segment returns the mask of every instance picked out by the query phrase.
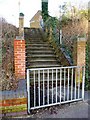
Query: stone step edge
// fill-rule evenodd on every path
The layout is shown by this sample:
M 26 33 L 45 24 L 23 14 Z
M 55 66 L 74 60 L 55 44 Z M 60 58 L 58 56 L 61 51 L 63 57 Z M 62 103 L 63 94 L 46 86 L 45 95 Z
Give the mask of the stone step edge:
M 58 62 L 54 59 L 50 60 L 45 59 L 47 60 L 43 59 L 39 59 L 41 60 L 26 60 L 26 63 L 31 62 L 29 63 L 41 62 Z

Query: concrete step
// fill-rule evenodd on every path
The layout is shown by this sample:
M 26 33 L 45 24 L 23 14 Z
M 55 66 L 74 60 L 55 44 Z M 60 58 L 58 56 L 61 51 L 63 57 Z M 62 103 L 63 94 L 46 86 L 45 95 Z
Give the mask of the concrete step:
M 29 44 L 49 44 L 47 42 L 40 40 L 41 41 L 35 40 L 31 41 L 33 40 L 28 40 L 30 41 L 26 41 L 26 46 Z
M 47 42 L 42 40 L 43 39 L 31 39 L 27 38 L 29 39 L 25 42 L 27 43 L 25 44 L 33 42 L 37 42 L 38 40 L 38 43 L 45 42 Z
M 45 59 L 41 59 L 37 60 L 38 59 L 34 60 L 30 60 L 30 59 L 26 61 L 26 64 L 30 63 L 31 64 L 58 64 L 60 62 L 58 62 L 54 59 L 50 60 L 49 58 L 49 60 Z
M 37 35 L 31 35 L 29 36 L 28 34 L 29 38 L 28 36 L 29 40 L 37 40 L 35 39 L 40 40 L 43 39 Z
M 39 63 L 44 62 L 56 62 L 56 59 L 47 59 L 49 60 L 45 59 L 34 59 L 36 60 L 30 59 L 32 60 L 28 59 L 27 58 L 26 62 L 31 62 L 29 63 L 38 62 L 38 63 L 41 62 Z
M 39 44 L 34 43 L 32 44 L 26 44 L 26 47 L 30 46 L 35 47 L 49 47 L 50 45 L 46 43 L 44 44 L 43 42 L 42 44 L 38 43 Z
M 52 61 L 48 60 L 50 61 L 46 60 L 34 61 L 33 61 L 30 60 L 25 63 L 28 64 L 28 63 L 32 65 L 35 64 L 58 64 L 58 62 L 54 60 L 55 61 Z
M 44 50 L 42 51 L 49 50 L 53 50 L 53 48 L 48 46 L 38 46 L 40 47 L 34 46 L 36 47 L 31 46 L 27 46 L 26 49 L 29 50 Z
M 50 67 L 60 67 L 60 64 L 57 60 L 57 58 L 54 53 L 54 50 L 48 42 L 43 39 L 40 33 L 39 29 L 31 29 L 28 33 L 28 30 L 26 34 L 25 33 L 26 39 L 26 64 L 27 68 L 35 68 Z
M 44 40 L 40 37 L 37 37 L 33 36 L 35 37 L 28 36 L 28 40 L 26 41 L 33 40 Z
M 32 58 L 30 57 L 35 58 L 33 57 L 40 58 L 46 58 L 44 57 L 49 58 L 53 57 L 51 58 L 55 57 L 53 58 L 57 57 L 53 54 L 33 54 L 35 55 L 31 54 L 33 55 L 28 56 L 30 55 L 27 55 L 27 59 L 28 57 Z
M 26 55 L 27 56 L 28 55 L 32 56 L 30 55 L 40 55 L 40 54 L 44 55 L 48 55 L 52 54 L 55 55 L 53 51 L 54 50 L 49 50 L 47 49 L 46 51 L 42 50 L 43 51 L 37 50 L 39 51 L 33 50 L 29 50 L 28 48 Z
M 26 56 L 26 61 L 41 61 L 39 60 L 44 61 L 52 61 L 56 60 L 57 62 L 57 58 L 55 57 L 41 57 L 43 58 L 39 57 L 32 57 L 28 56 L 27 58 Z
M 47 50 L 41 50 L 43 51 L 39 50 L 38 51 L 36 50 L 27 50 L 26 56 L 28 54 L 54 54 L 54 51 L 52 50 L 45 49 Z
M 29 65 L 29 63 L 26 67 L 27 69 L 34 68 L 45 68 L 56 67 L 60 67 L 60 65 L 58 64 L 39 64 Z
M 40 36 L 36 35 L 31 35 L 29 36 L 30 40 L 35 40 L 33 39 L 37 40 L 35 39 L 41 40 L 42 38 Z

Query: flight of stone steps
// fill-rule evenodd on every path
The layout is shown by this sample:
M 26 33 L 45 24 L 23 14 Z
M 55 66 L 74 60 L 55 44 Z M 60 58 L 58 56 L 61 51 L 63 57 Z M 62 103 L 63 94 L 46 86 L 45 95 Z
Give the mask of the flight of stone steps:
M 25 35 L 26 45 L 26 68 L 30 69 L 31 68 L 38 68 L 53 67 L 59 67 L 61 66 L 59 61 L 57 59 L 56 55 L 54 54 L 54 50 L 53 48 L 47 41 L 43 40 L 43 38 L 41 34 L 39 29 L 33 28 L 31 29 L 27 28 L 26 30 L 25 28 L 25 33 L 24 37 Z

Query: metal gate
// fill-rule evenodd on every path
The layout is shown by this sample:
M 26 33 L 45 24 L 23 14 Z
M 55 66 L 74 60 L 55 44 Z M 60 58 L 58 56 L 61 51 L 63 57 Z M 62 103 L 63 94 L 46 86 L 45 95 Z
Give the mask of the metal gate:
M 30 113 L 30 109 L 31 110 L 44 107 L 51 106 L 59 104 L 67 103 L 75 101 L 84 100 L 84 90 L 85 72 L 85 66 L 70 66 L 68 67 L 63 67 L 45 68 L 27 69 L 27 85 L 28 103 L 28 113 Z

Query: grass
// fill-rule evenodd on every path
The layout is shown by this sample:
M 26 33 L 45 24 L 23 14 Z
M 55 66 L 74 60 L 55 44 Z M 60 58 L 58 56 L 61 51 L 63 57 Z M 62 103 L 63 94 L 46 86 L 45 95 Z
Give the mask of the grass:
M 19 105 L 15 106 L 17 105 L 13 106 L 4 107 L 0 107 L 0 113 L 4 114 L 5 113 L 10 113 L 17 112 L 26 111 L 27 109 L 27 104 L 21 104 L 23 105 Z

